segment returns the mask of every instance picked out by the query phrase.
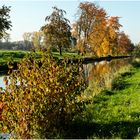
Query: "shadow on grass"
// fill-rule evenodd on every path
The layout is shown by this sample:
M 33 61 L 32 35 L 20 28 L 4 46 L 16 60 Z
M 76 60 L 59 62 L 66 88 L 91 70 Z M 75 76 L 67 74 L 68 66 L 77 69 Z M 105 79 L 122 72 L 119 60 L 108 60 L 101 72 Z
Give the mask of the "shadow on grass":
M 139 68 L 140 66 L 140 62 L 134 61 L 132 61 L 131 64 L 134 68 Z
M 125 82 L 125 78 L 131 77 L 134 73 L 133 71 L 129 71 L 131 72 L 126 72 L 121 74 L 120 76 L 115 78 L 114 80 L 113 78 L 112 85 L 112 90 L 122 90 L 129 87 L 131 84 L 126 81 Z
M 74 122 L 69 128 L 64 138 L 73 138 L 78 139 L 95 138 L 116 138 L 131 139 L 136 138 L 139 134 L 138 130 L 139 130 L 140 125 L 140 121 L 128 122 L 113 122 L 109 124 L 105 124 L 91 123 L 84 122 L 80 121 L 82 122 Z
M 122 90 L 127 88 L 132 84 L 125 82 L 127 81 L 123 81 L 125 80 L 121 78 L 123 77 L 115 79 L 112 81 L 112 90 Z
M 126 72 L 121 74 L 122 79 L 124 77 L 125 78 L 126 77 L 130 77 L 135 73 L 131 71 L 130 72 Z

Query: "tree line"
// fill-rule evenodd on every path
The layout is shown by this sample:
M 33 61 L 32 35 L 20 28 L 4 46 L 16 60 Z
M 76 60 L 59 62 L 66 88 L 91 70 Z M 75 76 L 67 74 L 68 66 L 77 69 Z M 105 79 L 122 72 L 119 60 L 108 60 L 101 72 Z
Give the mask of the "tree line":
M 124 32 L 120 30 L 122 26 L 119 22 L 120 17 L 116 16 L 109 16 L 105 10 L 101 7 L 91 2 L 81 2 L 78 7 L 78 10 L 76 16 L 76 20 L 72 25 L 70 22 L 65 16 L 67 12 L 63 10 L 56 7 L 52 7 L 53 11 L 50 15 L 45 18 L 46 23 L 39 31 L 31 32 L 25 32 L 23 35 L 23 41 L 11 42 L 5 41 L 7 42 L 0 42 L 1 49 L 7 48 L 10 49 L 16 49 L 29 50 L 33 49 L 38 50 L 42 49 L 44 50 L 49 49 L 53 51 L 59 51 L 60 55 L 62 55 L 62 50 L 70 51 L 74 51 L 78 53 L 78 54 L 96 56 L 96 57 L 112 55 L 126 55 L 131 54 L 133 49 L 134 49 L 134 45 L 129 38 Z M 11 23 L 12 22 L 8 21 L 7 27 L 10 27 L 4 29 L 8 29 L 11 27 Z M 8 40 L 6 34 L 5 36 L 3 30 L 3 36 Z M 7 19 L 9 19 L 9 15 L 6 15 Z M 9 11 L 6 12 L 9 13 Z
M 79 54 L 86 54 L 99 57 L 101 56 L 116 55 L 126 55 L 131 53 L 133 49 L 134 46 L 128 36 L 123 31 L 119 31 L 122 26 L 119 22 L 120 17 L 116 16 L 108 16 L 105 10 L 102 8 L 93 3 L 89 2 L 83 2 L 79 4 L 77 15 L 77 19 L 76 19 L 75 23 L 70 26 L 70 22 L 69 20 L 65 18 L 66 11 L 56 8 L 58 7 L 53 7 L 53 11 L 51 15 L 46 17 L 46 25 L 45 25 L 40 29 L 44 32 L 46 44 L 51 47 L 53 46 L 58 47 L 61 56 L 62 52 L 62 48 L 64 48 L 68 47 L 73 43 L 75 48 Z

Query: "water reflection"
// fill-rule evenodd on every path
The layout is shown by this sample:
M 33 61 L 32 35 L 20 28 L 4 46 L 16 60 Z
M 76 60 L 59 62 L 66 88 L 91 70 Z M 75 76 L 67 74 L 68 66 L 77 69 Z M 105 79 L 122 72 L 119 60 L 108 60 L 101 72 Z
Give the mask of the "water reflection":
M 102 61 L 98 63 L 94 62 L 96 63 L 85 64 L 84 67 L 86 80 L 88 84 L 88 87 L 86 91 L 85 90 L 86 95 L 90 96 L 94 96 L 93 95 L 98 93 L 102 90 L 106 88 L 110 88 L 111 87 L 111 83 L 115 73 L 116 72 L 121 68 L 127 66 L 129 63 L 130 59 L 116 59 L 118 60 L 113 60 L 109 62 L 110 61 Z
M 113 60 L 109 62 L 110 61 L 102 61 L 97 63 L 97 62 L 94 63 L 84 64 L 85 77 L 88 84 L 88 87 L 86 91 L 85 90 L 86 95 L 90 96 L 98 93 L 102 90 L 106 88 L 109 88 L 111 86 L 111 82 L 114 76 L 114 73 L 118 71 L 121 68 L 128 65 L 130 60 L 132 59 L 119 59 L 117 60 Z M 3 81 L 4 76 L 2 76 L 4 75 L 0 76 L 0 87 L 6 88 L 5 87 L 5 85 Z
M 5 85 L 3 81 L 4 76 L 0 76 L 0 87 L 6 88 L 5 87 Z

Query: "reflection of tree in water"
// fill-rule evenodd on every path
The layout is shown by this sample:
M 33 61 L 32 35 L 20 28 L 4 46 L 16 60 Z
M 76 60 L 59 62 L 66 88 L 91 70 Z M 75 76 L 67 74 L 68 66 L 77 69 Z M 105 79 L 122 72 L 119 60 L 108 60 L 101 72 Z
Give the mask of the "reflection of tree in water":
M 86 94 L 91 95 L 99 93 L 100 91 L 106 88 L 112 87 L 111 86 L 111 82 L 114 76 L 114 73 L 118 71 L 121 68 L 127 65 L 128 65 L 128 59 L 125 59 L 121 60 L 113 60 L 109 62 L 108 61 L 104 61 L 97 63 L 96 62 L 92 64 L 91 63 L 86 65 L 84 65 L 86 80 L 88 83 L 88 87 L 86 91 Z

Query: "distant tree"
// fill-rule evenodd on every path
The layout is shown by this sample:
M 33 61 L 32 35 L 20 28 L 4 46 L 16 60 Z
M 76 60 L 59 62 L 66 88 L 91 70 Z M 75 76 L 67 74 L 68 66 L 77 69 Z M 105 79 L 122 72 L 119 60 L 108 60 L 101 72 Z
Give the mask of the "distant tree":
M 71 28 L 69 24 L 70 23 L 69 20 L 64 17 L 64 13 L 65 15 L 66 13 L 64 10 L 60 9 L 56 8 L 58 7 L 53 7 L 53 11 L 51 15 L 46 17 L 47 24 L 41 28 L 44 32 L 46 37 L 46 41 L 47 45 L 52 46 L 58 47 L 59 49 L 60 55 L 62 55 L 62 49 L 64 46 L 64 48 L 69 46 L 71 42 Z
M 133 49 L 132 54 L 136 56 L 140 56 L 140 41 L 137 45 L 136 43 L 135 46 L 133 44 Z
M 0 7 L 0 39 L 3 37 L 6 32 L 6 30 L 10 29 L 11 27 L 11 21 L 9 20 L 10 16 L 9 17 L 10 7 L 4 6 L 3 5 L 1 9 Z
M 23 49 L 28 50 L 30 50 L 32 47 L 31 38 L 32 34 L 29 32 L 25 32 L 23 35 L 23 36 L 25 47 L 23 47 Z
M 132 44 L 128 36 L 123 32 L 121 32 L 120 34 L 119 32 L 118 39 L 118 46 L 117 51 L 121 54 L 127 54 L 131 53 L 132 49 Z
M 42 45 L 43 41 L 43 32 L 39 31 L 40 32 L 33 32 L 32 35 L 31 40 L 33 44 L 34 49 L 36 50 L 40 50 L 41 49 L 43 44 Z

